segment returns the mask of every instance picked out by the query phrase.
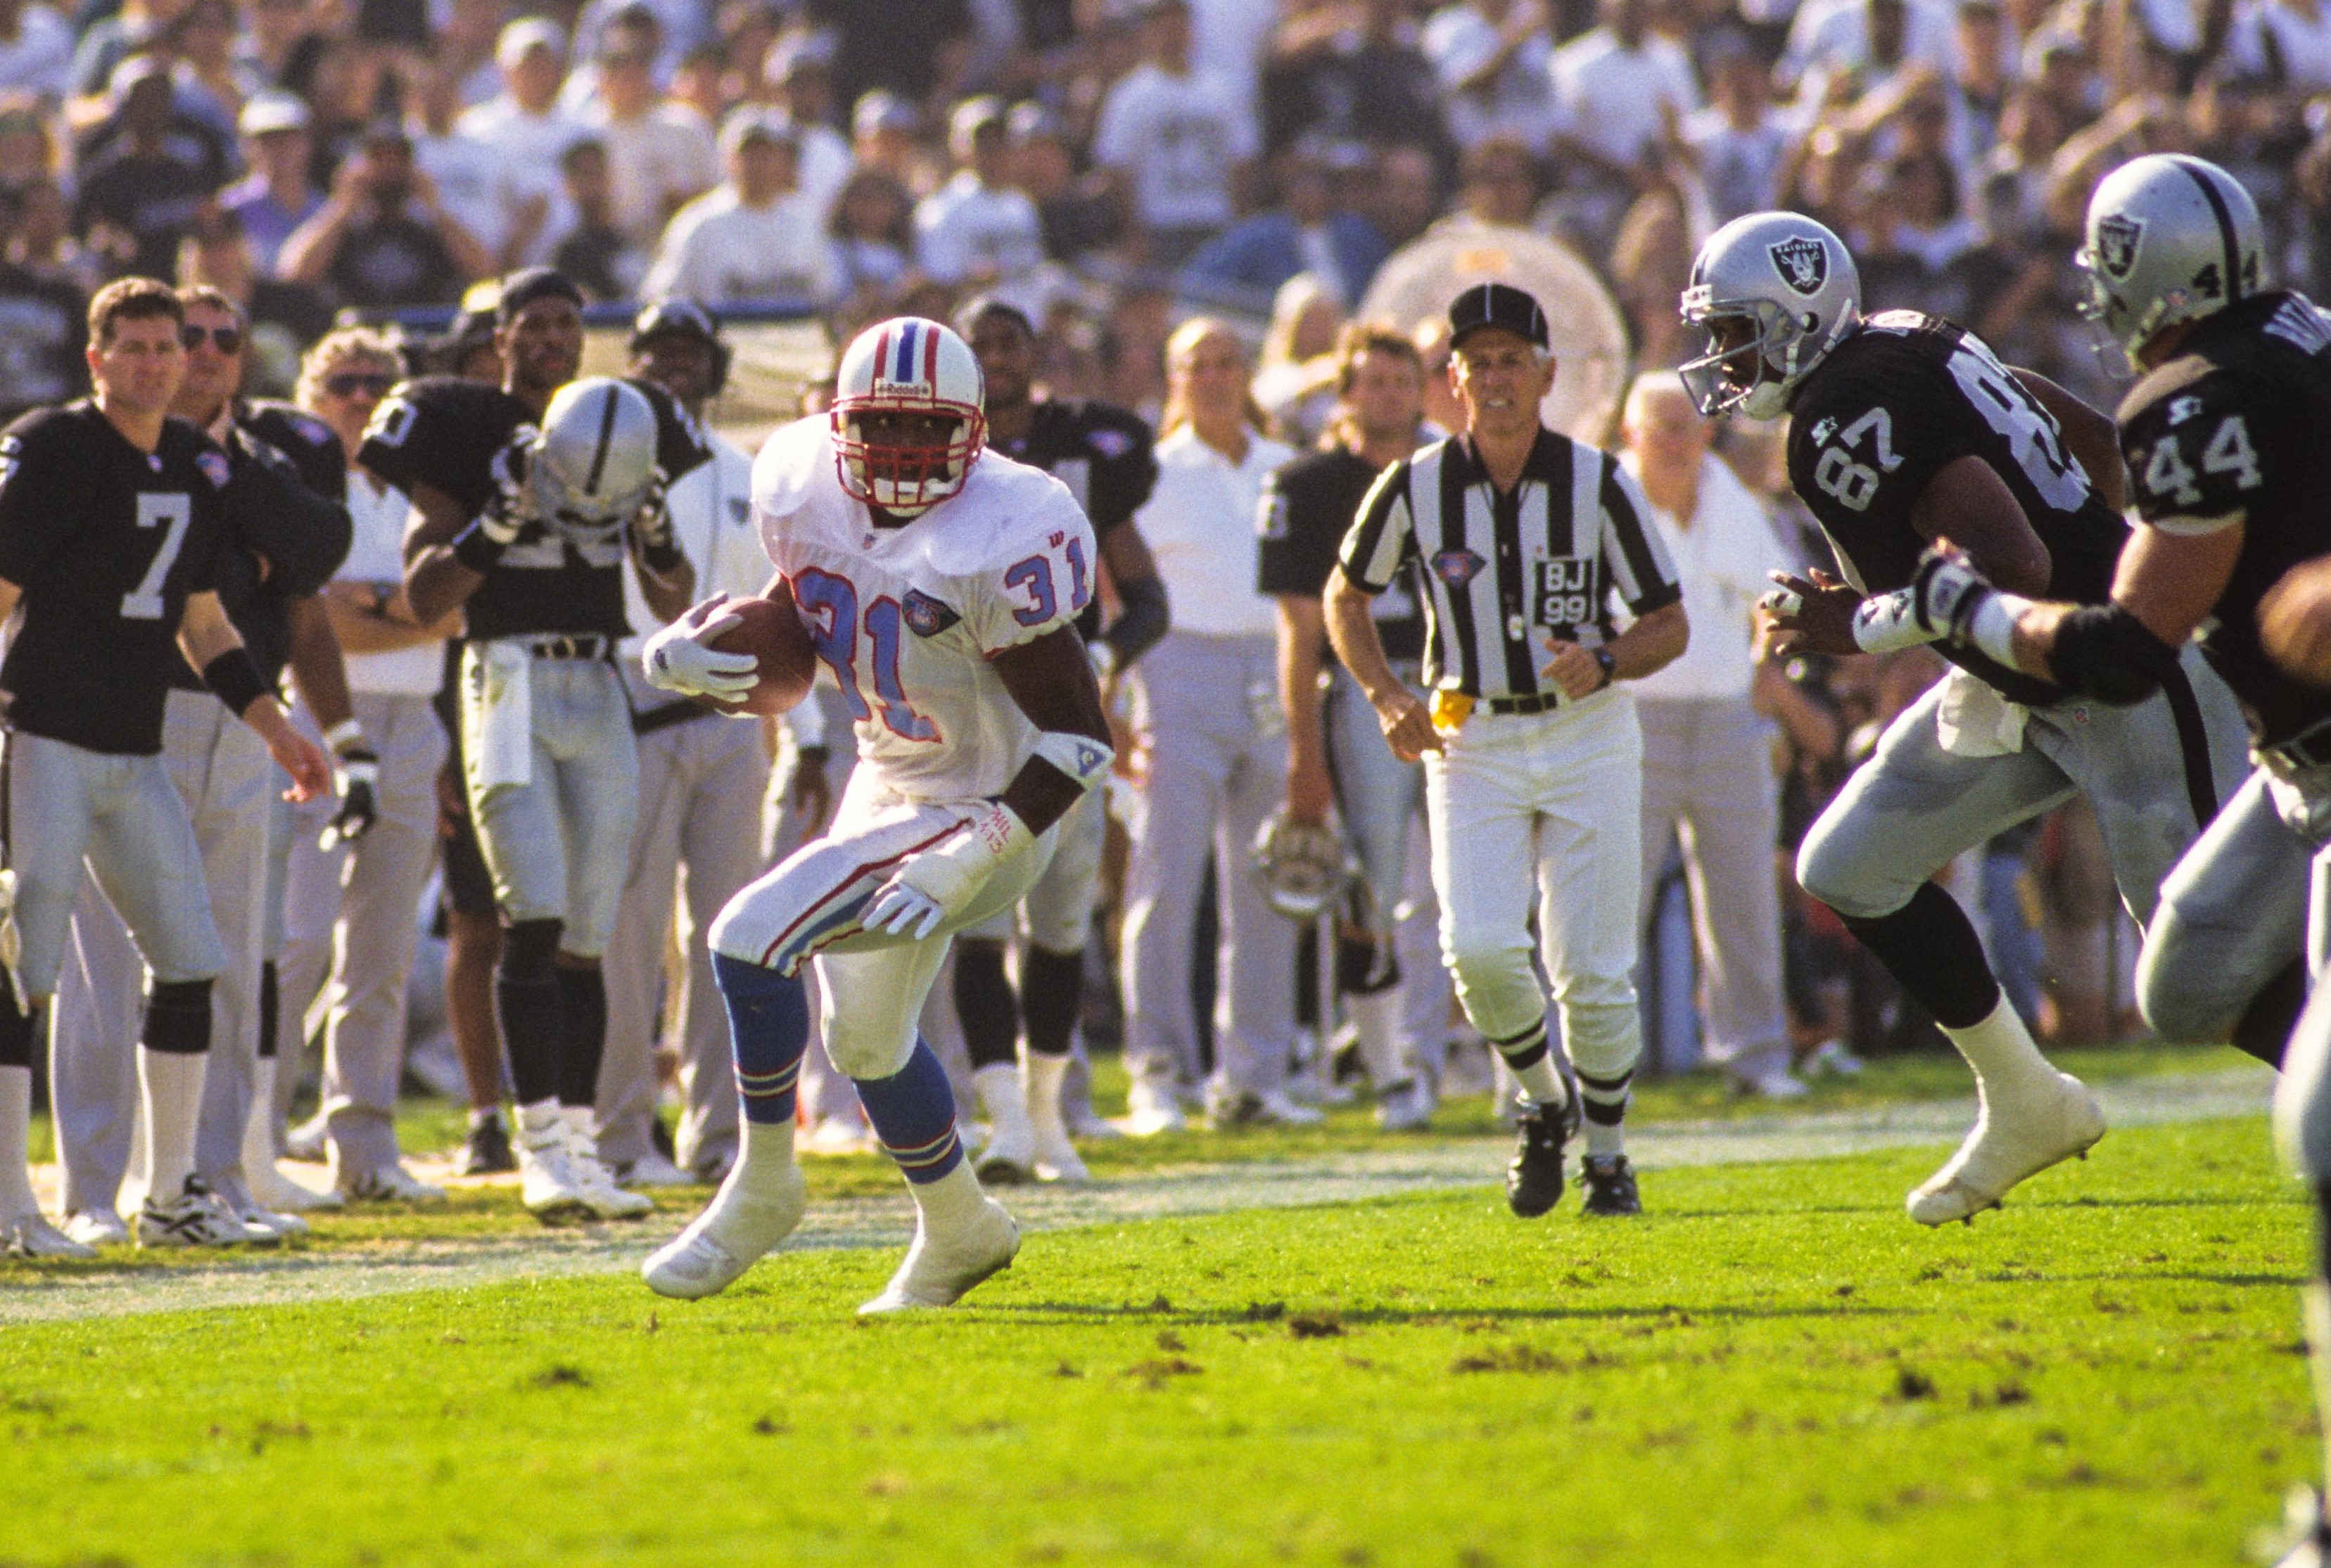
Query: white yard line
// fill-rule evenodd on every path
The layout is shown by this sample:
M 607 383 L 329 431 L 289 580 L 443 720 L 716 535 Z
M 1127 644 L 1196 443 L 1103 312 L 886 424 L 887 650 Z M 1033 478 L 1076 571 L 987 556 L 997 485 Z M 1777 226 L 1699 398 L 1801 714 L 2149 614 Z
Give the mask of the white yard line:
M 601 1225 L 477 1240 L 312 1246 L 277 1258 L 261 1254 L 201 1266 L 63 1270 L 0 1285 L 0 1326 L 158 1311 L 332 1300 L 538 1278 L 626 1273 L 671 1230 L 670 1218 L 643 1226 Z M 1003 1196 L 1025 1228 L 1038 1231 L 1185 1215 L 1352 1202 L 1394 1194 L 1485 1185 L 1498 1178 L 1509 1146 L 1503 1138 L 1411 1143 L 1298 1160 L 1224 1162 L 1162 1169 L 1102 1185 L 1009 1190 Z M 1858 1111 L 1719 1122 L 1651 1124 L 1630 1130 L 1631 1155 L 1645 1169 L 1823 1158 L 1957 1140 L 1972 1120 L 1972 1102 L 1941 1101 Z M 2097 1087 L 2111 1123 L 2127 1126 L 2264 1114 L 2272 1079 L 2260 1069 L 2151 1077 Z M 902 1247 L 911 1229 L 911 1205 L 902 1197 L 836 1201 L 814 1208 L 789 1248 Z

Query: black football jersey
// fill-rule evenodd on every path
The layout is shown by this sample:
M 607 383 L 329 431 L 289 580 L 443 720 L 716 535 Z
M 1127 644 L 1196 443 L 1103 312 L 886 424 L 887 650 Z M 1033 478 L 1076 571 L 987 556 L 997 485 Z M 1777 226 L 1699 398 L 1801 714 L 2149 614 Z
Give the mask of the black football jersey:
M 1816 517 L 1849 582 L 1867 594 L 1907 587 L 1928 543 L 1911 524 L 1912 508 L 1934 476 L 1950 462 L 1971 454 L 1984 461 L 2011 489 L 2051 560 L 2049 598 L 2087 603 L 2105 603 L 2127 526 L 2099 495 L 2064 443 L 2058 424 L 1979 339 L 1948 321 L 1911 310 L 1875 315 L 1846 337 L 1799 387 L 1792 409 L 1786 456 L 1792 486 Z M 1998 665 L 1975 650 L 1936 645 L 1942 653 L 2020 703 L 2044 706 L 2062 698 L 2053 684 Z
M 1016 441 L 992 441 L 995 448 L 1014 460 L 1043 470 L 1061 480 L 1085 511 L 1098 539 L 1129 521 L 1149 498 L 1157 476 L 1153 432 L 1137 414 L 1105 403 L 1071 400 L 1046 400 L 1036 404 L 1029 434 Z M 1089 642 L 1099 636 L 1101 607 L 1097 594 L 1077 619 L 1078 631 Z
M 2331 551 L 2331 320 L 2304 296 L 2276 291 L 2239 302 L 2196 325 L 2175 358 L 2152 371 L 2127 394 L 2117 416 L 2138 516 L 2147 524 L 2171 533 L 2204 531 L 2241 520 L 2244 539 L 2231 579 L 2203 629 L 2203 651 L 2247 708 L 2259 741 L 2275 745 L 2331 718 L 2331 694 L 2294 682 L 2272 664 L 2260 646 L 2256 613 L 2259 601 L 2292 565 Z
M 1300 455 L 1266 477 L 1259 513 L 1259 591 L 1267 594 L 1320 596 L 1338 559 L 1338 551 L 1380 470 L 1341 445 Z M 1394 660 L 1422 660 L 1426 634 L 1417 587 L 1418 561 L 1404 557 L 1387 589 L 1373 600 L 1373 613 L 1385 654 Z
M 187 595 L 212 588 L 216 560 L 227 527 L 224 493 L 230 480 L 229 459 L 192 423 L 168 418 L 157 451 L 149 455 L 132 445 L 89 399 L 24 415 L 0 433 L 0 576 L 23 590 L 23 621 L 0 670 L 8 727 L 109 755 L 154 755 L 159 751 L 166 695 L 186 661 L 176 641 Z
M 242 406 L 236 423 L 290 459 L 310 491 L 344 505 L 347 490 L 347 460 L 342 443 L 333 429 L 319 418 L 290 404 L 271 400 L 254 400 Z
M 452 497 L 474 518 L 494 493 L 493 459 L 512 440 L 531 439 L 537 416 L 523 402 L 497 387 L 459 378 L 433 375 L 401 384 L 377 407 L 358 453 L 363 464 L 409 493 L 415 482 L 426 483 Z M 585 546 L 554 532 L 509 546 L 464 606 L 466 635 L 472 640 L 544 634 L 599 634 L 618 640 L 630 632 L 622 584 L 625 550 L 621 543 Z M 698 425 L 661 386 L 632 378 L 628 384 L 647 394 L 658 414 L 659 462 L 668 482 L 710 459 L 711 448 Z
M 248 414 L 236 420 L 225 443 L 231 478 L 223 493 L 227 529 L 216 558 L 213 584 L 262 675 L 273 684 L 290 660 L 289 603 L 318 592 L 337 573 L 351 545 L 351 520 L 342 499 L 318 494 L 309 484 L 308 472 L 294 458 L 261 437 Z M 198 675 L 182 661 L 172 683 L 182 690 L 203 689 Z M 336 462 L 340 443 L 326 426 Z

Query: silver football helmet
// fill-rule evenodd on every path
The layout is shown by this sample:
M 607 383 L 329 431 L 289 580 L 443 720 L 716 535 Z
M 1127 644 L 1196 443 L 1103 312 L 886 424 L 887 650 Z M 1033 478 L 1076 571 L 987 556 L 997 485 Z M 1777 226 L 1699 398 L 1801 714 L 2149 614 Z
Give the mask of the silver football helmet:
M 1266 900 L 1276 912 L 1304 924 L 1315 921 L 1334 905 L 1360 870 L 1358 860 L 1333 823 L 1312 825 L 1296 822 L 1283 808 L 1264 822 L 1251 851 L 1253 870 L 1261 883 Z
M 619 543 L 623 527 L 652 499 L 662 478 L 658 468 L 658 423 L 654 407 L 646 394 L 617 378 L 590 377 L 571 383 L 552 396 L 528 454 L 527 475 L 534 509 L 560 533 L 578 545 Z
M 1737 411 L 1754 419 L 1770 419 L 1784 412 L 1793 391 L 1860 318 L 1860 287 L 1857 268 L 1841 240 L 1825 225 L 1796 213 L 1768 212 L 1745 215 L 1718 229 L 1701 245 L 1680 303 L 1683 321 L 1708 333 L 1705 352 L 1679 368 L 1695 404 L 1705 416 Z
M 2204 318 L 2261 289 L 2265 236 L 2256 204 L 2241 184 L 2215 164 L 2184 154 L 2143 156 L 2117 167 L 2101 182 L 2088 203 L 2083 245 L 2075 258 L 2088 282 L 2080 312 L 2098 324 L 2132 360 L 2145 344 L 2167 326 Z

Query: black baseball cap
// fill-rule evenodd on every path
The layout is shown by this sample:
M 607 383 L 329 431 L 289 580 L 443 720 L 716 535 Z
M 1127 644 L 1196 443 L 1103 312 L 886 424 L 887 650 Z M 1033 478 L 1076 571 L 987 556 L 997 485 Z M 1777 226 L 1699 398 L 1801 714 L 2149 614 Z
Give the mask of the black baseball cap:
M 497 326 L 509 326 L 528 304 L 546 297 L 569 299 L 579 310 L 586 302 L 579 287 L 561 271 L 547 266 L 535 266 L 505 275 L 496 311 Z
M 1516 333 L 1541 350 L 1551 348 L 1547 318 L 1535 297 L 1516 286 L 1492 281 L 1469 287 L 1451 302 L 1448 313 L 1452 348 L 1474 330 L 1492 326 Z
M 720 343 L 717 322 L 705 308 L 691 299 L 675 296 L 651 302 L 636 315 L 626 347 L 634 354 L 648 341 L 661 336 L 683 336 L 714 347 Z

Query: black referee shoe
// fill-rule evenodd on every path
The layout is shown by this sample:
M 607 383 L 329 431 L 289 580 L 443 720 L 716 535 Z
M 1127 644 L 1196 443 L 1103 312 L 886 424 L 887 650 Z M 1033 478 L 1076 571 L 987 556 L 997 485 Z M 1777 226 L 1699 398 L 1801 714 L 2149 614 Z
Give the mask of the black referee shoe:
M 1579 1124 L 1575 1096 L 1557 1107 L 1538 1106 L 1519 1118 L 1516 1151 L 1508 1167 L 1506 1187 L 1509 1208 L 1519 1218 L 1533 1219 L 1549 1212 L 1559 1202 L 1565 1190 L 1565 1148 Z
M 1585 1190 L 1582 1212 L 1587 1216 L 1621 1217 L 1640 1215 L 1642 1212 L 1636 1179 L 1628 1158 L 1624 1155 L 1606 1157 L 1587 1155 L 1582 1164 L 1582 1181 Z
M 471 1127 L 466 1140 L 461 1169 L 461 1175 L 476 1175 L 503 1174 L 515 1171 L 518 1165 L 507 1126 L 501 1116 L 497 1113 Z

